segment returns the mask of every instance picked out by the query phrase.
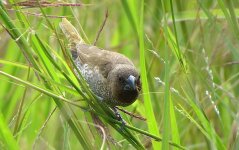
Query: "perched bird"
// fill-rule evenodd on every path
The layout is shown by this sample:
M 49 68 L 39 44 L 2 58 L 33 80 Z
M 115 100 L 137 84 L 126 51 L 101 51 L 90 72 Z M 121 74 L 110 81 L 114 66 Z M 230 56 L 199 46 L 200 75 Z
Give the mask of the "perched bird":
M 92 91 L 106 103 L 113 108 L 116 106 L 127 106 L 133 103 L 137 98 L 141 89 L 141 84 L 139 72 L 136 69 L 132 62 L 126 57 L 119 53 L 103 50 L 95 46 L 90 45 L 86 44 L 73 26 L 68 20 L 64 18 L 60 24 L 60 27 L 70 43 L 70 46 L 72 57 L 77 67 L 85 79 Z

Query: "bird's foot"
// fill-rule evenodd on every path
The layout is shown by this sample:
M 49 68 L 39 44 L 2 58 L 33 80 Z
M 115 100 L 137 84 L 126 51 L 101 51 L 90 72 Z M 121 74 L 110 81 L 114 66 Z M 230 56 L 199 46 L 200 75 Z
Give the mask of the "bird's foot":
M 121 128 L 125 126 L 126 125 L 126 121 L 122 118 L 116 107 L 113 107 L 113 110 L 116 116 L 117 120 L 122 122 L 122 124 Z

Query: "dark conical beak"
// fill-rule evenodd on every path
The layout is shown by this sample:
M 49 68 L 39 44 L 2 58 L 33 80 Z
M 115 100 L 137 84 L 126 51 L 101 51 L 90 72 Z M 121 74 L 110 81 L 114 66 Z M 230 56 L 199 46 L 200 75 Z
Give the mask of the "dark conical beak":
M 134 76 L 132 75 L 130 75 L 126 81 L 127 81 L 127 85 L 125 86 L 128 86 L 131 90 L 135 90 L 136 89 L 136 85 L 135 84 L 136 80 Z

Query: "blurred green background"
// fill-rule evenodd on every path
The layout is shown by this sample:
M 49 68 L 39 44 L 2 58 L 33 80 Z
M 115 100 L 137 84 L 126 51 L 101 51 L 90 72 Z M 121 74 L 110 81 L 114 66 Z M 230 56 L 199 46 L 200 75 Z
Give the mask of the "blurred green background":
M 239 66 L 239 27 L 238 23 L 239 11 L 239 0 L 152 0 L 148 1 L 136 0 L 119 0 L 113 1 L 109 0 L 55 1 L 34 1 L 23 3 L 19 1 L 10 0 L 0 2 L 0 105 L 0 149 L 117 149 L 239 149 L 238 129 L 239 125 Z M 76 28 L 87 43 L 93 44 L 105 18 L 108 9 L 108 16 L 104 27 L 97 42 L 98 47 L 124 54 L 132 60 L 141 73 L 143 85 L 143 90 L 135 103 L 123 109 L 148 119 L 143 121 L 120 112 L 124 118 L 133 129 L 121 129 L 121 124 L 108 119 L 105 113 L 96 111 L 101 109 L 101 105 L 94 102 L 88 105 L 87 101 L 93 99 L 86 93 L 86 98 L 80 92 L 85 92 L 83 87 L 77 80 L 72 73 L 65 55 L 69 44 L 58 27 L 62 17 L 66 17 Z M 104 124 L 103 133 L 98 131 L 97 119 L 98 115 Z M 70 100 L 88 109 L 82 109 L 62 100 Z M 78 91 L 72 84 L 78 85 Z M 162 139 L 162 141 L 157 141 L 153 139 Z M 70 77 L 71 83 L 66 76 Z M 76 4 L 80 6 L 72 6 Z

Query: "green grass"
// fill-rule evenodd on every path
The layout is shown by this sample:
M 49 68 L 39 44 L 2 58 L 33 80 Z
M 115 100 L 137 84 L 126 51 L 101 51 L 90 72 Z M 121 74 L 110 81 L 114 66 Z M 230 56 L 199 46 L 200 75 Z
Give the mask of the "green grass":
M 190 1 L 179 1 L 175 0 L 165 1 L 151 0 L 153 1 L 135 0 L 112 1 L 108 0 L 99 1 L 93 0 L 83 1 L 81 6 L 40 7 L 26 8 L 10 5 L 18 1 L 12 0 L 8 6 L 0 0 L 0 102 L 0 149 L 130 149 L 239 149 L 239 143 L 238 133 L 239 83 L 238 65 L 239 61 L 238 45 L 239 29 L 238 23 L 239 13 L 239 2 L 234 0 Z M 76 28 L 88 44 L 93 43 L 104 20 L 107 8 L 109 16 L 104 27 L 96 46 L 124 54 L 131 59 L 141 74 L 142 90 L 137 102 L 123 109 L 148 119 L 143 121 L 120 112 L 128 124 L 123 127 L 121 122 L 117 121 L 112 111 L 106 104 L 99 102 L 97 96 L 92 93 L 82 76 L 78 77 L 73 70 L 75 66 L 70 57 L 68 43 L 58 26 L 62 16 L 66 17 Z M 58 1 L 56 5 L 64 2 Z M 66 3 L 74 3 L 70 1 Z

